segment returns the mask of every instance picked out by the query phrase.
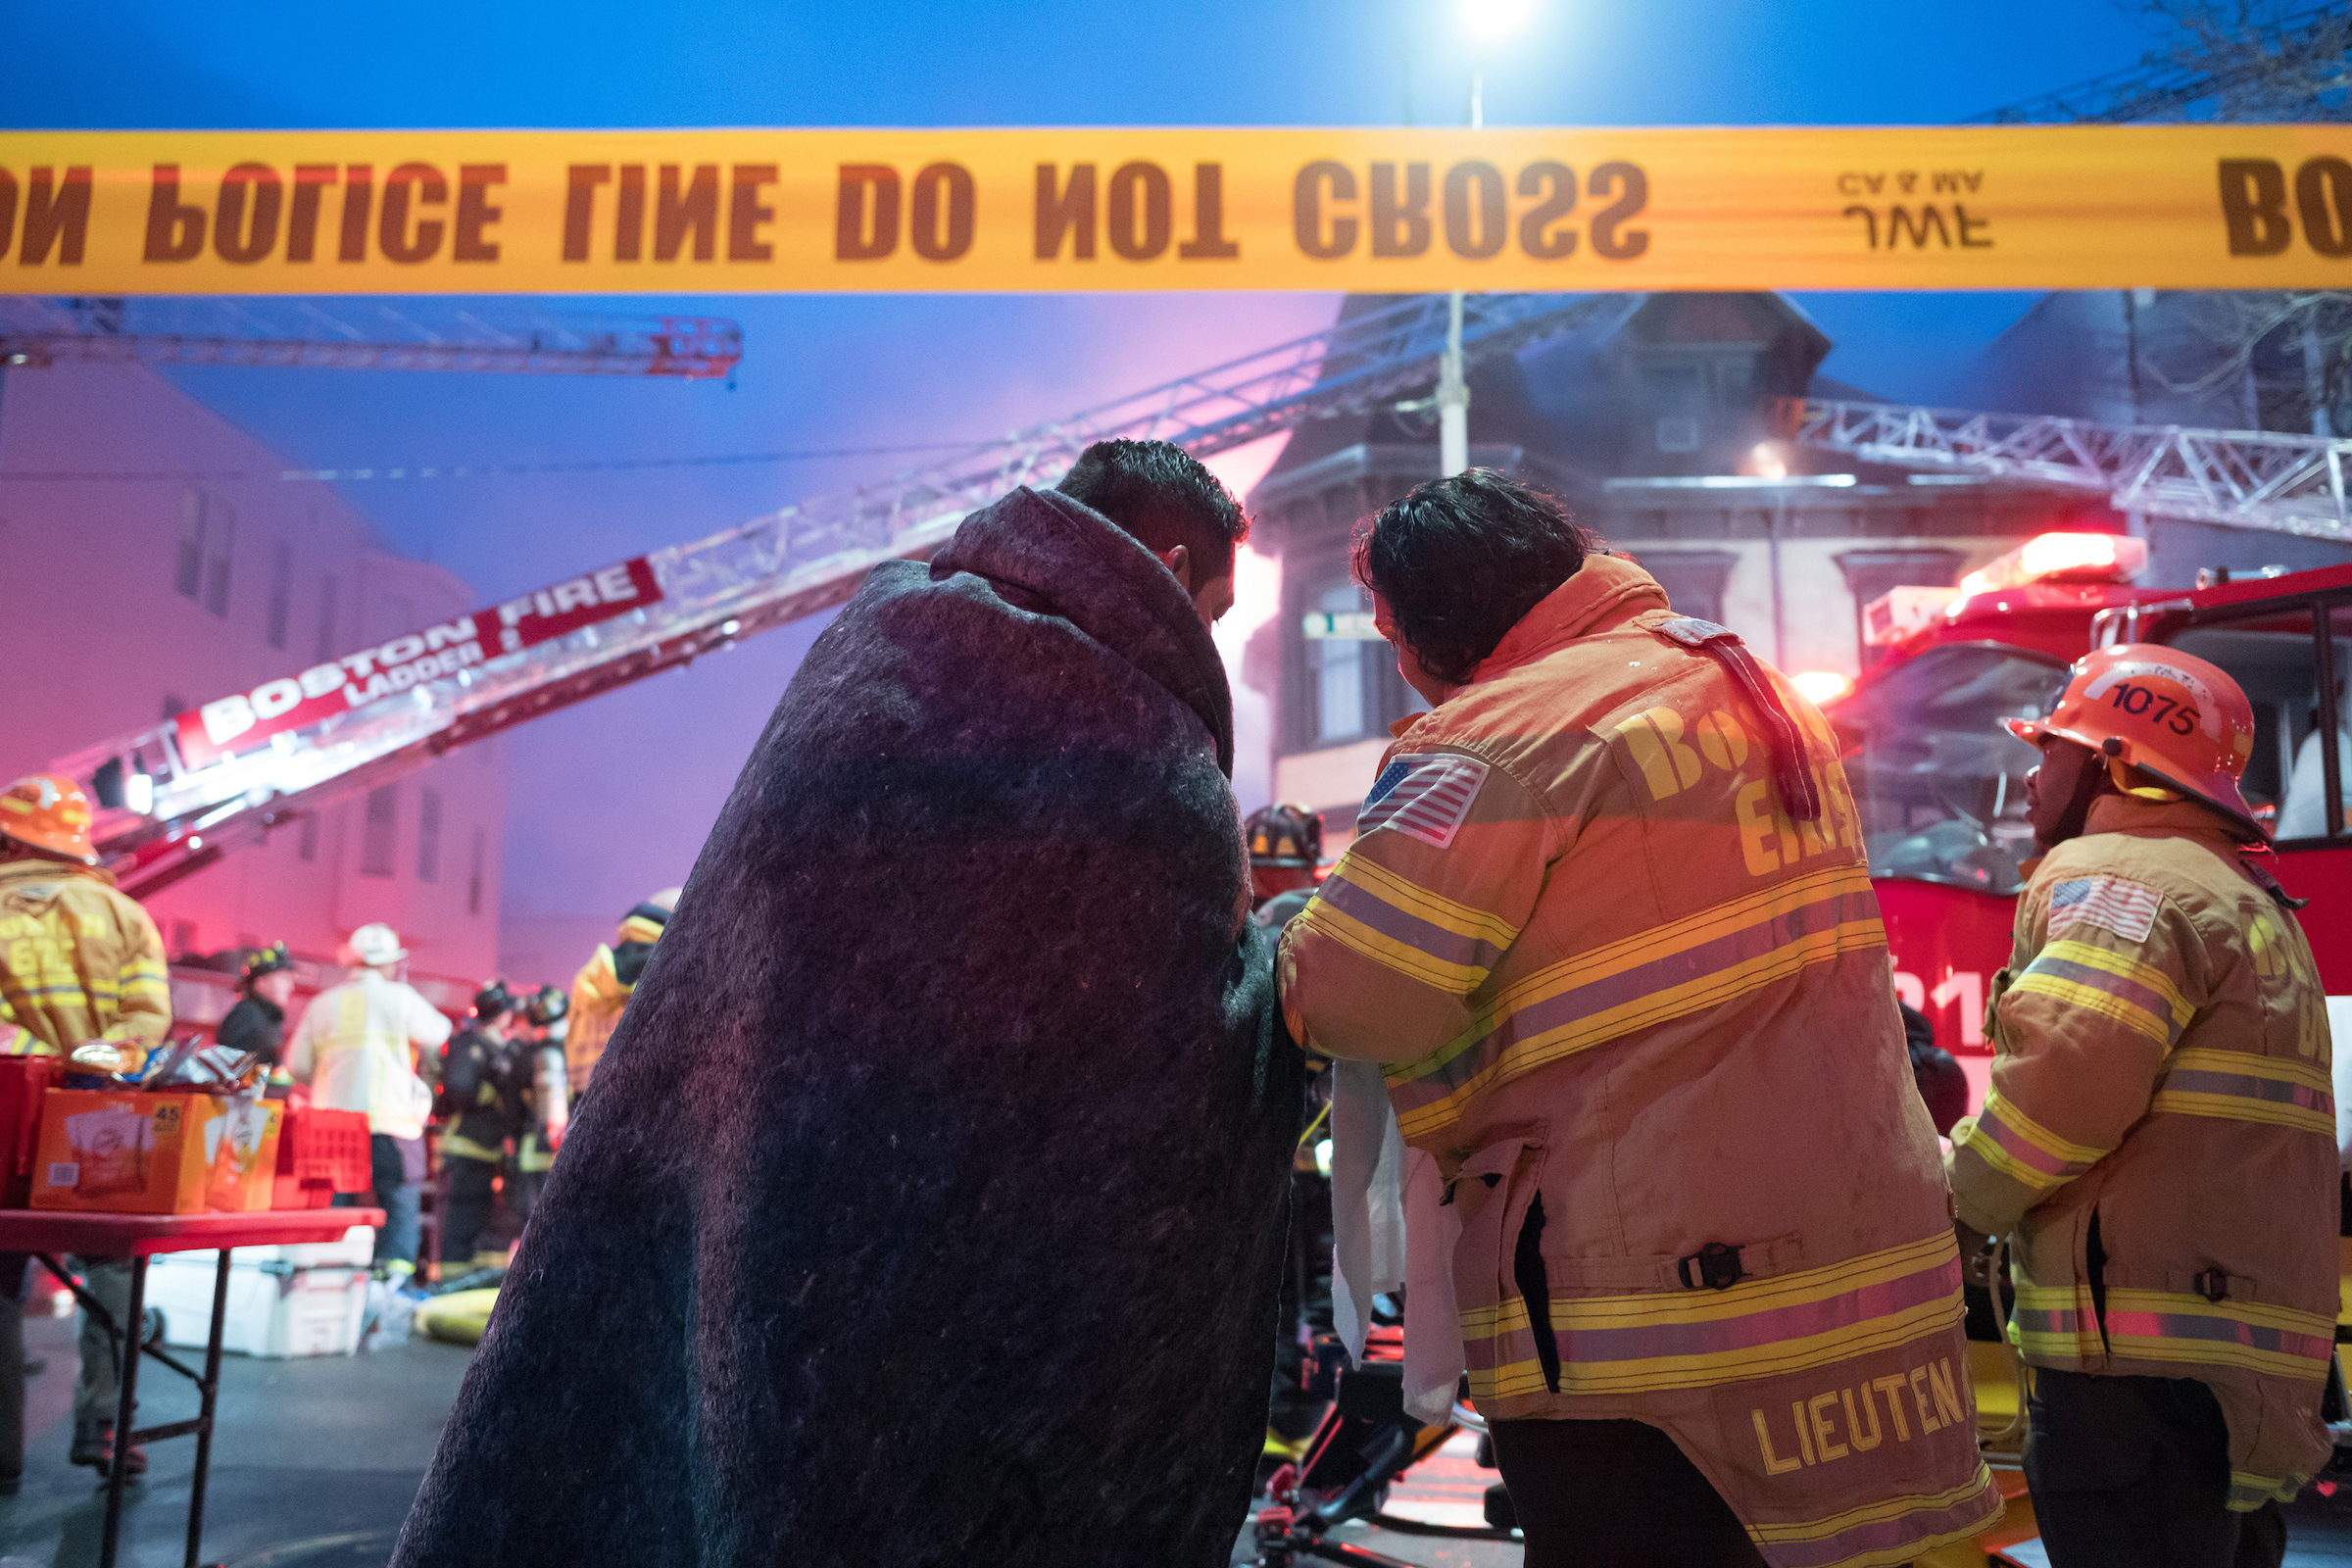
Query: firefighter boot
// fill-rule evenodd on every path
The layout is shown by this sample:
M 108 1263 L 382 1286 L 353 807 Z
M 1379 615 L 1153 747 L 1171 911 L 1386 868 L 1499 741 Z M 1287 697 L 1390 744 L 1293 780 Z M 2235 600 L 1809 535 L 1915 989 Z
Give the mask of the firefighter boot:
M 109 1422 L 77 1424 L 69 1456 L 70 1464 L 93 1466 L 101 1479 L 109 1479 L 114 1444 L 114 1425 Z M 133 1478 L 144 1474 L 149 1465 L 143 1447 L 132 1446 L 126 1451 L 124 1457 L 125 1475 Z

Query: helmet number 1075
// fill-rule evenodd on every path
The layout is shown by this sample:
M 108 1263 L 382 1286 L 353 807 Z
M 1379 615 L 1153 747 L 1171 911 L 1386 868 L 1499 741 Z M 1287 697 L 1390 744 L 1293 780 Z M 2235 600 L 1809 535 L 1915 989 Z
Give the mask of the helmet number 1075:
M 2162 705 L 2153 715 L 2153 720 L 2180 736 L 2186 736 L 2196 729 L 2199 717 L 2196 710 L 2147 688 L 2125 682 L 2114 686 L 2111 698 L 2113 705 L 2132 715 L 2147 714 L 2153 705 Z

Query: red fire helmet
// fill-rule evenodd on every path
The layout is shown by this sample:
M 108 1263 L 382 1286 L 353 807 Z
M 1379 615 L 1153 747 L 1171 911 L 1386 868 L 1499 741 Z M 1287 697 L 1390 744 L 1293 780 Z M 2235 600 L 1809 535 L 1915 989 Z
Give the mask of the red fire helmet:
M 2254 720 L 2250 704 L 2236 681 L 2212 662 L 2158 645 L 2127 644 L 2096 650 L 2077 662 L 2047 719 L 2004 719 L 2011 732 L 2032 744 L 2053 734 L 2150 774 L 2166 786 L 2201 801 L 2260 836 L 2269 837 L 2237 787 L 2253 746 Z

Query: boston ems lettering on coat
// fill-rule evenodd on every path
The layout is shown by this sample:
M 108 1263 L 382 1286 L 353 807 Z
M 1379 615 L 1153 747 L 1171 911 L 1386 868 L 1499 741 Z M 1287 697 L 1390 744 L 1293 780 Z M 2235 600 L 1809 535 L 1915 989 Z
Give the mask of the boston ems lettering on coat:
M 176 716 L 173 737 L 186 763 L 199 767 L 266 743 L 273 736 L 300 730 L 432 681 L 535 646 L 660 600 L 662 593 L 645 557 L 634 559 L 410 634 L 210 703 Z
M 848 129 L 844 130 L 0 132 L 0 265 L 28 291 L 82 294 L 454 293 L 1298 289 L 2230 288 L 2337 287 L 2352 265 L 2352 126 L 2154 126 Z

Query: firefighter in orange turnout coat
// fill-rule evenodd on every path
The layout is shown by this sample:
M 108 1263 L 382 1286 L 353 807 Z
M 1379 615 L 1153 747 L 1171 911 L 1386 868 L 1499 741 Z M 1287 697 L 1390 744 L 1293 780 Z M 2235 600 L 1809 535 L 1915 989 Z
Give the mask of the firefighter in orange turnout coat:
M 1960 1267 L 1935 1133 L 1912 1083 L 1858 824 L 1825 721 L 1723 628 L 1673 613 L 1656 582 L 1630 562 L 1592 553 L 1554 501 L 1476 470 L 1424 486 L 1381 514 L 1357 556 L 1381 627 L 1433 710 L 1402 722 L 1357 823 L 1357 836 L 1283 944 L 1280 978 L 1293 1036 L 1322 1054 L 1381 1061 L 1404 1140 L 1434 1156 L 1460 1224 L 1450 1270 L 1473 1397 L 1488 1417 L 1534 1568 L 1577 1562 L 1848 1568 L 1900 1563 L 1985 1527 L 2002 1505 L 1979 1451 L 1961 1330 Z
M 2325 989 L 2290 900 L 2268 872 L 2264 831 L 2237 787 L 2256 735 L 2251 705 L 2221 667 L 2169 648 L 2126 643 L 2084 657 L 2046 719 L 2007 723 L 2043 753 L 2028 790 L 2040 859 L 2019 903 L 2012 958 L 1996 982 L 1991 1087 L 1984 1109 L 1955 1126 L 1949 1170 L 1963 1222 L 2011 1239 L 2016 1339 L 2034 1372 L 2025 1465 L 2044 1544 L 2056 1568 L 2250 1568 L 2282 1560 L 2285 1529 L 2277 1509 L 2329 1461 L 2319 1410 L 2336 1336 L 2337 1153 Z

